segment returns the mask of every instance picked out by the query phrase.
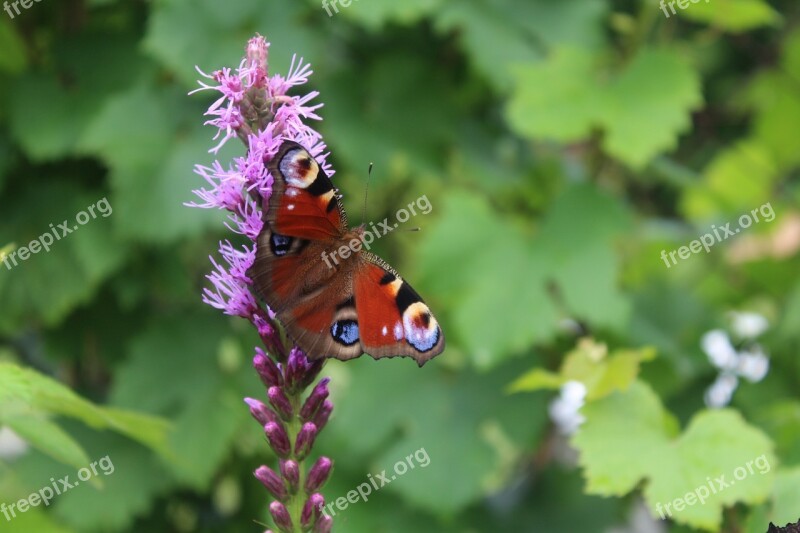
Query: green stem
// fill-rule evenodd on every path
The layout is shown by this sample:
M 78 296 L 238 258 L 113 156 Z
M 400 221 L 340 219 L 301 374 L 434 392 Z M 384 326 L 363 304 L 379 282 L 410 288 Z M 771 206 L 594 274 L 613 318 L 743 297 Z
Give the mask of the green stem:
M 296 440 L 302 426 L 299 416 L 301 405 L 301 391 L 289 397 L 295 415 L 289 424 L 287 430 L 289 435 L 291 448 L 290 459 L 295 461 L 298 465 L 299 475 L 298 489 L 296 493 L 290 497 L 287 507 L 292 520 L 293 530 L 297 533 L 302 533 L 301 518 L 304 502 L 305 469 L 304 462 L 297 458 L 295 447 Z

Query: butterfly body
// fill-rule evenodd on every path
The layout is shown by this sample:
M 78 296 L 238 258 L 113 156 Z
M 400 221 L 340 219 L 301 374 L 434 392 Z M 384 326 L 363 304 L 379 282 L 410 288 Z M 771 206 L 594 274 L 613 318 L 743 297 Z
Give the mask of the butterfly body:
M 443 332 L 427 306 L 413 289 L 384 261 L 368 251 L 364 226 L 349 228 L 341 201 L 328 177 L 320 166 L 302 146 L 291 141 L 285 141 L 269 165 L 274 180 L 273 193 L 265 207 L 264 226 L 257 243 L 256 261 L 248 273 L 256 289 L 283 324 L 292 340 L 312 358 L 331 357 L 346 360 L 367 353 L 375 358 L 401 356 L 412 357 L 421 365 L 443 351 L 445 344 Z

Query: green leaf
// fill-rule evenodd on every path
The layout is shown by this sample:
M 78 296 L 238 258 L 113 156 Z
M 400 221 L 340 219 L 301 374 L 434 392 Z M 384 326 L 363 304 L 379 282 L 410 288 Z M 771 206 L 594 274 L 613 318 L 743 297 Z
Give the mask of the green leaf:
M 783 17 L 764 0 L 707 0 L 705 2 L 693 0 L 685 9 L 675 9 L 681 16 L 694 21 L 704 23 L 734 33 L 741 33 L 765 26 L 779 26 Z M 687 3 L 689 0 L 681 0 Z
M 439 223 L 427 231 L 421 247 L 420 279 L 427 285 L 437 288 L 446 307 L 453 309 L 452 323 L 456 338 L 462 346 L 468 347 L 468 352 L 474 363 L 483 368 L 489 368 L 514 353 L 524 349 L 536 340 L 553 335 L 556 329 L 557 317 L 546 291 L 546 260 L 531 253 L 525 234 L 509 223 L 504 223 L 494 215 L 484 199 L 476 195 L 453 190 L 448 196 L 439 210 Z M 461 265 L 456 269 L 441 269 L 442 264 Z M 487 316 L 504 316 L 502 321 L 485 320 Z M 508 279 L 526 279 L 524 284 L 508 283 Z M 489 272 L 504 272 L 503 276 L 486 275 Z
M 76 419 L 95 429 L 110 429 L 137 441 L 164 455 L 168 454 L 166 444 L 169 426 L 165 421 L 154 417 L 121 410 L 105 409 L 85 400 L 57 381 L 28 369 L 8 363 L 0 363 L 0 422 L 7 423 L 34 446 L 58 460 L 79 468 L 85 466 L 88 461 L 85 453 L 73 439 L 48 418 L 58 415 Z
M 740 214 L 765 203 L 772 197 L 772 187 L 779 174 L 768 150 L 756 142 L 744 141 L 719 152 L 704 171 L 704 178 L 702 182 L 688 189 L 683 198 L 683 211 L 690 218 L 699 222 L 706 222 L 721 213 Z M 760 179 L 752 179 L 756 174 Z
M 581 452 L 580 464 L 584 468 L 588 492 L 605 496 L 621 496 L 635 489 L 638 484 L 645 481 L 644 495 L 653 516 L 670 515 L 676 522 L 715 532 L 721 524 L 723 507 L 739 502 L 759 503 L 768 496 L 774 478 L 768 466 L 775 462 L 770 439 L 759 430 L 747 424 L 737 412 L 729 410 L 705 411 L 694 416 L 683 434 L 675 435 L 674 424 L 655 393 L 643 383 L 637 382 L 624 392 L 617 392 L 599 401 L 588 404 L 582 412 L 588 420 L 574 437 L 573 443 Z M 702 496 L 704 503 L 700 504 L 697 498 Z
M 566 356 L 557 375 L 538 368 L 531 370 L 513 382 L 509 388 L 509 392 L 532 391 L 544 389 L 557 389 L 569 381 L 578 381 L 586 385 L 588 401 L 605 397 L 617 390 L 626 390 L 639 374 L 639 367 L 641 362 L 652 360 L 655 356 L 655 350 L 648 348 L 637 350 L 618 350 L 607 355 L 607 347 L 603 344 L 599 344 L 588 337 L 580 341 L 577 347 Z
M 325 372 L 331 374 L 336 413 L 321 445 L 333 438 L 347 444 L 348 453 L 337 456 L 337 470 L 352 470 L 365 479 L 367 472 L 380 472 L 385 468 L 390 475 L 395 463 L 423 448 L 431 461 L 427 467 L 410 470 L 386 487 L 413 506 L 440 516 L 454 516 L 458 511 L 504 485 L 516 471 L 518 462 L 528 446 L 544 428 L 546 421 L 544 398 L 503 395 L 502 388 L 520 368 L 507 367 L 482 374 L 467 371 L 448 375 L 447 380 L 437 373 L 435 367 L 426 367 L 421 371 L 407 360 L 392 360 L 379 365 L 363 358 L 346 364 L 329 363 Z M 341 386 L 345 383 L 358 383 L 358 386 Z
M 8 426 L 35 448 L 58 461 L 78 469 L 86 466 L 90 461 L 89 457 L 80 445 L 71 436 L 55 423 L 44 417 L 25 413 L 19 416 L 0 416 L 0 421 Z M 0 381 L 2 381 L 4 370 L 0 365 Z
M 606 131 L 602 143 L 607 152 L 636 169 L 642 168 L 656 155 L 677 147 L 678 135 L 691 126 L 690 112 L 702 103 L 699 77 L 680 55 L 667 49 L 642 49 L 625 69 L 612 76 L 603 73 L 595 54 L 587 50 L 572 48 L 556 48 L 545 63 L 518 66 L 514 71 L 516 89 L 506 111 L 507 122 L 519 133 L 536 139 L 572 142 L 587 138 L 596 126 Z M 654 119 L 660 123 L 660 128 L 651 128 Z
M 68 175 L 63 180 L 47 181 L 16 195 L 4 195 L 0 200 L 0 206 L 6 223 L 0 229 L 0 242 L 15 242 L 18 250 L 36 240 L 44 239 L 64 220 L 69 228 L 77 228 L 72 233 L 62 236 L 63 231 L 58 229 L 58 240 L 50 236 L 50 252 L 39 244 L 38 253 L 23 261 L 18 255 L 11 257 L 0 272 L 0 299 L 4 304 L 4 310 L 0 317 L 0 331 L 10 332 L 33 323 L 57 324 L 78 305 L 89 300 L 102 283 L 122 265 L 129 249 L 121 244 L 109 247 L 108 242 L 114 242 L 114 216 L 104 217 L 96 210 L 98 216 L 82 226 L 76 224 L 77 215 L 101 200 L 96 191 L 91 193 L 69 183 Z M 28 209 L 28 205 L 38 205 L 37 210 Z
M 782 526 L 788 523 L 795 523 L 798 519 L 799 515 L 798 504 L 800 500 L 800 467 L 796 467 L 789 469 L 783 469 L 778 471 L 775 476 L 775 482 L 773 498 L 774 508 L 769 519 L 774 523 Z
M 237 430 L 249 420 L 249 414 L 237 382 L 221 368 L 218 356 L 226 330 L 226 322 L 217 314 L 209 311 L 206 315 L 189 315 L 180 319 L 160 320 L 144 330 L 131 344 L 131 352 L 125 363 L 118 371 L 110 403 L 121 406 L 133 406 L 156 414 L 169 415 L 174 422 L 174 430 L 170 437 L 169 446 L 174 453 L 169 467 L 179 480 L 198 489 L 206 488 L 229 451 Z M 152 368 L 160 368 L 154 376 Z M 243 372 L 252 373 L 244 367 Z
M 21 72 L 27 65 L 27 53 L 24 42 L 17 33 L 15 27 L 10 20 L 6 20 L 4 16 L 0 23 L 0 49 L 3 53 L 0 57 L 0 72 L 4 72 L 14 74 Z
M 404 2 L 395 2 L 391 0 L 340 0 L 328 0 L 325 4 L 331 4 L 330 17 L 343 16 L 358 21 L 361 25 L 376 31 L 389 22 L 393 22 L 405 25 L 410 25 L 427 15 L 432 13 L 442 4 L 444 0 L 411 0 Z

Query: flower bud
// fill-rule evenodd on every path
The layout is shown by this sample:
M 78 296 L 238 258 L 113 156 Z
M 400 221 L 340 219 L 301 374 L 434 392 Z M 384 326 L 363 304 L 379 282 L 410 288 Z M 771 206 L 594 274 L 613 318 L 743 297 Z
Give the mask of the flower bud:
M 280 387 L 276 386 L 273 386 L 268 389 L 268 395 L 270 403 L 275 410 L 281 417 L 283 419 L 287 421 L 291 420 L 293 415 L 293 409 L 289 400 Z
M 281 479 L 273 470 L 266 466 L 260 466 L 254 473 L 255 477 L 259 480 L 276 499 L 281 500 L 285 500 L 287 496 L 287 492 Z
M 317 427 L 320 432 L 327 423 L 333 409 L 333 404 L 329 400 L 325 400 L 314 417 L 312 421 Z
M 327 398 L 329 394 L 328 388 L 327 386 L 330 381 L 330 378 L 323 378 L 317 385 L 307 399 L 301 409 L 300 416 L 303 421 L 311 421 L 318 411 L 322 404 Z
M 250 408 L 251 415 L 263 427 L 269 422 L 274 422 L 278 420 L 278 416 L 262 402 L 258 400 L 250 398 L 245 398 L 244 400 Z
M 288 457 L 290 453 L 290 444 L 288 436 L 283 426 L 279 423 L 274 422 L 270 422 L 265 425 L 264 430 L 270 445 L 278 456 L 284 458 Z
M 331 517 L 323 514 L 318 520 L 313 530 L 316 533 L 330 533 L 332 530 L 333 521 Z
M 305 490 L 307 494 L 311 494 L 319 490 L 325 483 L 328 479 L 332 470 L 333 462 L 328 458 L 323 456 L 319 458 L 309 471 L 305 484 Z
M 322 513 L 325 503 L 324 497 L 320 493 L 315 493 L 305 502 L 301 515 L 301 526 L 305 529 L 314 526 Z
M 298 491 L 300 471 L 298 463 L 292 460 L 280 460 L 280 468 L 286 488 L 290 494 L 294 494 Z
M 274 520 L 277 527 L 284 533 L 293 533 L 294 530 L 291 518 L 287 509 L 283 503 L 275 501 L 270 504 L 270 512 Z
M 253 364 L 261 379 L 266 387 L 279 386 L 279 387 L 283 385 L 283 378 L 275 362 L 261 350 L 257 348 L 256 353 L 253 360 Z
M 298 460 L 303 460 L 308 454 L 313 446 L 317 433 L 317 427 L 312 423 L 308 422 L 303 425 L 297 436 L 295 444 L 295 454 Z

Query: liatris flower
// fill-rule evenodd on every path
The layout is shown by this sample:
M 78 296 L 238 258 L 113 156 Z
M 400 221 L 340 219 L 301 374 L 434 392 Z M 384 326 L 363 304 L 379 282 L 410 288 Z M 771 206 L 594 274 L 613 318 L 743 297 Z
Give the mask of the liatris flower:
M 320 134 L 306 124 L 306 120 L 322 120 L 315 112 L 322 104 L 308 105 L 319 93 L 312 92 L 302 96 L 288 96 L 288 91 L 307 82 L 312 72 L 308 64 L 293 57 L 288 76 L 268 75 L 268 44 L 262 36 L 255 36 L 247 45 L 246 56 L 235 70 L 227 68 L 208 74 L 197 71 L 212 82 L 199 82 L 201 90 L 217 91 L 220 97 L 208 108 L 206 125 L 217 127 L 216 146 L 209 151 L 215 154 L 230 139 L 236 137 L 246 145 L 247 153 L 225 165 L 216 160 L 210 167 L 197 165 L 194 171 L 208 183 L 207 187 L 193 191 L 201 202 L 186 204 L 192 207 L 224 209 L 230 212 L 227 228 L 250 240 L 252 244 L 238 248 L 226 240 L 220 243 L 221 262 L 211 258 L 213 270 L 207 277 L 213 287 L 203 290 L 203 301 L 227 314 L 247 318 L 256 328 L 266 350 L 256 348 L 253 365 L 266 389 L 265 400 L 245 398 L 253 418 L 259 423 L 272 450 L 280 459 L 279 468 L 259 467 L 254 474 L 275 500 L 268 506 L 277 530 L 286 533 L 331 531 L 332 520 L 320 512 L 325 500 L 318 492 L 330 475 L 333 463 L 329 458 L 320 456 L 306 477 L 303 462 L 311 453 L 315 440 L 329 419 L 333 406 L 328 397 L 328 378 L 322 379 L 304 401 L 305 392 L 319 376 L 324 362 L 309 360 L 300 349 L 285 345 L 272 311 L 260 307 L 251 289 L 253 282 L 246 273 L 255 260 L 257 238 L 263 227 L 262 207 L 267 205 L 272 192 L 273 179 L 267 166 L 285 140 L 293 140 L 304 146 L 317 160 L 330 177 L 334 172 L 326 160 L 325 147 Z

